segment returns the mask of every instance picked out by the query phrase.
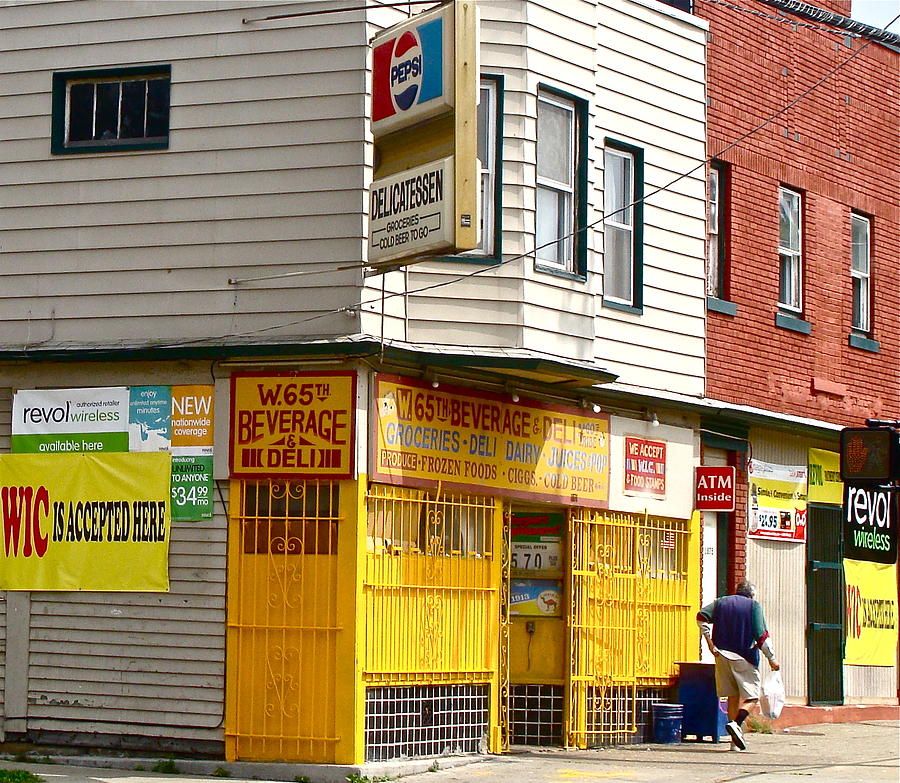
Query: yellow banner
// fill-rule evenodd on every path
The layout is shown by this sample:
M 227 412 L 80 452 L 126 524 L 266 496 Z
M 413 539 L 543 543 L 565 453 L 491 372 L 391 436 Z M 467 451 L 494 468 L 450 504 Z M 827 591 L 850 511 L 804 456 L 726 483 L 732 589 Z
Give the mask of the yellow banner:
M 806 542 L 807 496 L 807 465 L 783 465 L 750 459 L 748 471 L 748 481 L 750 500 L 748 534 L 749 538 L 795 542 Z
M 841 506 L 843 502 L 843 484 L 840 477 L 840 453 L 817 449 L 809 449 L 808 456 L 808 501 L 812 503 L 828 504 Z
M 171 457 L 167 452 L 111 453 L 97 454 L 0 454 L 0 513 L 2 517 L 0 561 L 0 590 L 168 591 L 168 550 L 170 534 L 170 485 Z
M 442 486 L 532 500 L 539 500 L 606 508 L 609 495 L 609 416 L 605 414 L 533 401 L 512 402 L 511 397 L 441 384 L 438 389 L 417 380 L 387 375 L 376 376 L 376 413 L 375 454 L 372 475 L 376 481 L 422 487 Z
M 356 404 L 356 373 L 339 371 L 331 373 L 248 373 L 232 375 L 232 405 L 231 474 L 237 477 L 280 476 L 296 478 L 320 478 L 345 479 L 354 477 L 354 427 Z
M 897 660 L 898 629 L 897 566 L 864 561 L 843 560 L 846 589 L 845 615 L 846 637 L 844 663 L 849 665 L 894 666 Z

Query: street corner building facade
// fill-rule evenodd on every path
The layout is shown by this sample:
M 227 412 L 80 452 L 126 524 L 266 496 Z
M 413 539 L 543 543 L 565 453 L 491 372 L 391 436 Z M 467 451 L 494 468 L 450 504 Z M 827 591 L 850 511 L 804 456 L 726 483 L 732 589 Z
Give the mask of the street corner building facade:
M 309 11 L 278 2 L 113 4 L 88 0 L 80 3 L 4 3 L 0 69 L 3 201 L 0 353 L 0 739 L 214 755 L 240 760 L 351 764 L 457 753 L 502 752 L 512 744 L 588 747 L 647 739 L 653 703 L 671 699 L 681 662 L 699 660 L 696 609 L 718 583 L 760 567 L 752 558 L 791 552 L 783 578 L 801 579 L 814 523 L 799 513 L 816 457 L 830 482 L 838 428 L 859 415 L 766 405 L 723 384 L 727 362 L 707 289 L 708 207 L 709 22 L 680 3 L 637 0 L 499 3 L 458 1 L 411 11 L 333 2 Z M 846 399 L 884 415 L 897 410 L 880 363 L 897 357 L 896 334 L 885 324 L 865 337 L 873 378 Z M 774 508 L 778 536 L 755 546 L 749 508 Z M 859 694 L 881 697 L 883 668 L 865 668 Z M 896 653 L 896 632 L 880 628 L 878 660 Z M 791 645 L 803 584 L 779 633 Z M 872 252 L 873 264 L 887 266 L 887 247 Z M 868 661 L 866 639 L 849 651 Z

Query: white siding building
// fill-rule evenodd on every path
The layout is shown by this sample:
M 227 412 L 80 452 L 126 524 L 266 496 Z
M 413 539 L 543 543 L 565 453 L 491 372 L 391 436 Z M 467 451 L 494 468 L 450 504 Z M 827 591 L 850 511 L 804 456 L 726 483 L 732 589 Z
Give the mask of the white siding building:
M 240 371 L 352 370 L 360 374 L 356 479 L 370 473 L 368 374 L 386 371 L 419 379 L 444 371 L 458 384 L 498 392 L 511 385 L 538 401 L 617 412 L 620 431 L 651 435 L 646 402 L 659 394 L 699 399 L 704 393 L 705 91 L 705 22 L 654 0 L 489 0 L 479 3 L 485 234 L 482 252 L 428 261 L 377 276 L 366 275 L 367 209 L 375 153 L 368 121 L 372 87 L 370 37 L 407 16 L 406 9 L 345 10 L 351 2 L 301 3 L 194 0 L 179 2 L 3 2 L 0 6 L 0 372 L 0 451 L 10 451 L 12 395 L 29 389 L 208 384 L 216 386 L 215 503 L 211 520 L 172 524 L 168 593 L 0 591 L 0 737 L 216 753 L 228 741 L 226 632 L 229 529 L 229 477 L 231 375 Z M 672 405 L 658 414 L 687 471 L 699 460 L 698 418 Z M 284 752 L 294 760 L 359 760 L 360 751 L 339 746 L 333 753 Z M 692 513 L 680 496 L 648 513 L 687 521 Z M 610 488 L 609 509 L 634 511 L 618 486 Z M 617 378 L 609 398 L 599 384 Z

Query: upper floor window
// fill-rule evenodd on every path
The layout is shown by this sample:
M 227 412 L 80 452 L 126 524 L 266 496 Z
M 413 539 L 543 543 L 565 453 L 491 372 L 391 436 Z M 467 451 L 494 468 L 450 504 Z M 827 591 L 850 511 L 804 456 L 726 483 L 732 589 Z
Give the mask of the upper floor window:
M 785 309 L 801 312 L 803 307 L 802 294 L 802 198 L 800 193 L 784 188 L 779 188 L 779 305 Z
M 642 308 L 642 243 L 640 237 L 643 226 L 643 152 L 638 148 L 607 139 L 604 151 L 604 304 L 637 309 Z
M 170 98 L 170 67 L 166 66 L 142 67 L 54 73 L 53 78 L 53 111 L 51 149 L 54 154 L 164 148 L 168 147 Z
M 726 276 L 725 227 L 725 206 L 726 168 L 724 162 L 712 161 L 709 171 L 707 256 L 706 276 L 707 296 L 725 300 L 727 296 Z
M 870 268 L 870 219 L 854 213 L 851 217 L 852 225 L 852 242 L 851 265 L 852 291 L 852 328 L 858 331 L 866 333 L 871 332 L 871 291 Z
M 571 272 L 575 271 L 574 209 L 576 194 L 576 113 L 574 102 L 542 91 L 538 97 L 537 122 L 537 183 L 536 230 L 537 258 L 543 265 Z
M 477 109 L 477 154 L 481 183 L 480 220 L 480 242 L 478 248 L 463 255 L 478 258 L 500 258 L 501 179 L 500 168 L 502 159 L 500 126 L 502 121 L 501 98 L 501 77 L 483 77 L 480 84 L 479 102 Z

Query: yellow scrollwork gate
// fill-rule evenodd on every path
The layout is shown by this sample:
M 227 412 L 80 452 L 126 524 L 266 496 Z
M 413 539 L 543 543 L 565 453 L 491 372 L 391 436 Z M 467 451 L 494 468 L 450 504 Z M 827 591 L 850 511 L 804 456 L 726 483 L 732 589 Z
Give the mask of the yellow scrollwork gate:
M 335 683 L 336 636 L 339 630 L 338 583 L 339 484 L 329 482 L 264 480 L 260 481 L 232 481 L 229 547 L 229 577 L 226 736 L 226 755 L 231 759 L 334 762 L 337 741 Z
M 473 741 L 475 750 L 484 730 L 489 729 L 489 745 L 494 749 L 499 743 L 499 654 L 501 606 L 500 583 L 503 520 L 501 503 L 493 498 L 437 492 L 374 484 L 367 493 L 367 539 L 363 593 L 365 624 L 363 647 L 363 677 L 366 690 L 366 757 L 370 760 L 442 752 L 443 746 L 464 748 Z M 395 730 L 394 715 L 410 714 L 418 729 L 404 738 Z M 455 717 L 444 713 L 441 705 L 450 705 Z
M 581 748 L 624 740 L 637 731 L 638 688 L 671 684 L 675 671 L 674 663 L 690 656 L 691 632 L 698 578 L 698 553 L 692 553 L 692 542 L 696 542 L 697 514 L 692 521 L 651 517 L 647 515 L 603 512 L 578 509 L 571 511 L 569 603 L 569 668 L 565 735 L 567 745 Z

